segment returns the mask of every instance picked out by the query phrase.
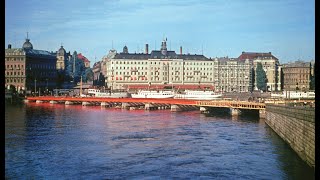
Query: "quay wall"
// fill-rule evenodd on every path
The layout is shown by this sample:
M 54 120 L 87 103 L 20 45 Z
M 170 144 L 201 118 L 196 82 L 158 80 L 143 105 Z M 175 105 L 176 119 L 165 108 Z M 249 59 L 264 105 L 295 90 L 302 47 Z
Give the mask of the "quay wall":
M 315 168 L 315 108 L 309 107 L 292 107 L 281 105 L 274 105 L 266 104 L 266 116 L 265 121 L 284 141 L 288 143 L 295 152 L 305 161 L 312 167 Z

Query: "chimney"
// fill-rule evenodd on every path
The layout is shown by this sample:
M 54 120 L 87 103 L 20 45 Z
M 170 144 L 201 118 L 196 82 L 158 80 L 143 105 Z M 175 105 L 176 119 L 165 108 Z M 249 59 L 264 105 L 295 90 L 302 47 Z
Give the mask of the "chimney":
M 8 44 L 8 49 L 11 49 L 11 44 Z
M 148 44 L 145 44 L 145 53 L 148 54 Z
M 180 55 L 182 55 L 182 46 L 180 46 Z

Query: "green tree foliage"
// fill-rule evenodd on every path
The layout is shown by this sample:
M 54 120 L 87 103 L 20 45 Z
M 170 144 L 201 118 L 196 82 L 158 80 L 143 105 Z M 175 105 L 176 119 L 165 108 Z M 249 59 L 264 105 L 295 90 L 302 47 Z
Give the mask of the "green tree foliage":
M 310 79 L 310 90 L 315 90 L 315 76 L 314 75 L 312 76 L 311 74 Z
M 78 59 L 77 53 L 75 50 L 74 52 L 71 59 L 68 62 L 66 68 L 66 76 L 68 76 L 70 80 L 74 80 L 74 83 L 76 83 L 80 82 L 82 76 L 84 82 L 87 81 L 86 76 L 86 69 L 84 62 L 80 59 Z
M 261 90 L 265 91 L 266 89 L 266 73 L 263 69 L 262 65 L 259 61 L 259 63 L 257 63 L 256 74 L 257 87 L 260 91 Z
M 91 68 L 86 68 L 84 72 L 83 73 L 83 80 L 84 82 L 93 81 L 93 72 Z

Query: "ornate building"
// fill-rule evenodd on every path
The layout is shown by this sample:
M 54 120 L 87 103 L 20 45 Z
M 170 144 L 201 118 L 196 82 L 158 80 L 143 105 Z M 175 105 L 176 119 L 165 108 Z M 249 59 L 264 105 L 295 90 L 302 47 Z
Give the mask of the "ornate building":
M 36 91 L 45 91 L 53 89 L 56 85 L 56 56 L 48 51 L 40 50 L 33 49 L 33 45 L 31 44 L 30 39 L 26 38 L 26 42 L 23 44 L 22 48 L 12 48 L 10 44 L 9 44 L 7 49 L 5 49 L 5 87 L 13 86 L 19 91 L 30 93 Z
M 107 56 L 105 56 L 102 62 L 102 72 L 105 72 L 108 87 L 117 89 L 148 88 L 148 87 L 161 88 L 165 86 L 174 86 L 177 88 L 197 88 L 199 87 L 212 89 L 214 76 L 213 69 L 213 61 L 202 55 L 180 54 L 176 54 L 175 51 L 167 51 L 166 39 L 162 43 L 160 50 L 154 50 L 150 53 L 148 53 L 147 48 L 145 53 L 129 53 L 126 46 L 124 47 L 123 52 L 119 53 L 112 49 Z
M 67 54 L 65 50 L 62 45 L 59 50 L 58 50 L 56 54 L 57 60 L 56 66 L 57 70 L 61 70 L 63 71 L 65 70 L 69 60 L 71 59 L 71 56 L 70 52 L 68 53 Z
M 238 61 L 238 59 L 220 58 L 211 59 L 204 56 L 205 55 L 189 54 L 182 54 L 182 47 L 180 47 L 180 53 L 178 54 L 174 51 L 169 51 L 167 48 L 166 40 L 163 40 L 160 50 L 154 50 L 149 53 L 147 43 L 145 53 L 129 53 L 126 45 L 123 49 L 123 52 L 118 53 L 114 50 L 110 50 L 108 54 L 104 56 L 101 62 L 101 71 L 106 77 L 106 82 L 109 88 L 118 89 L 132 89 L 161 88 L 173 86 L 177 89 L 195 89 L 199 88 L 204 89 L 214 89 L 218 91 L 226 91 L 249 92 L 252 85 L 251 76 L 251 70 L 252 64 L 249 60 L 245 61 Z

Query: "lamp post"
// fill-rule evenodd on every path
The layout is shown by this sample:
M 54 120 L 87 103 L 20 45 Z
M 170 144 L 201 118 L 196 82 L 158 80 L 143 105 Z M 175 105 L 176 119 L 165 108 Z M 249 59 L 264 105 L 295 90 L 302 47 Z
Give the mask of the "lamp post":
M 47 84 L 46 85 L 46 90 L 48 94 L 48 77 L 46 80 Z
M 37 80 L 35 78 L 34 82 L 35 80 L 35 95 L 36 93 L 36 84 Z

